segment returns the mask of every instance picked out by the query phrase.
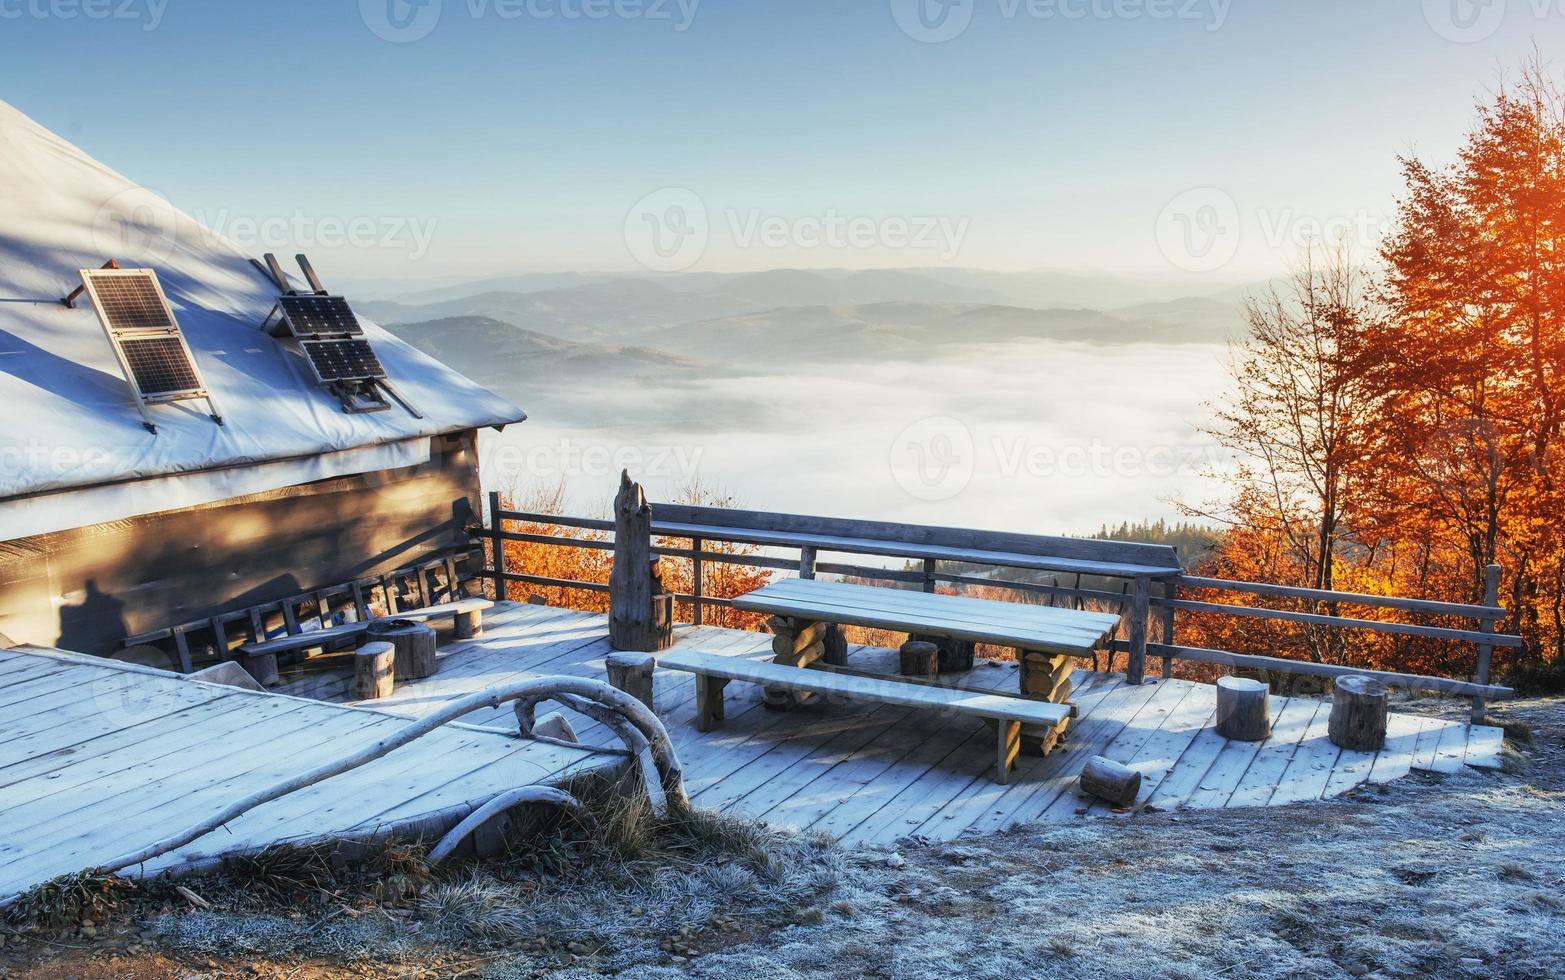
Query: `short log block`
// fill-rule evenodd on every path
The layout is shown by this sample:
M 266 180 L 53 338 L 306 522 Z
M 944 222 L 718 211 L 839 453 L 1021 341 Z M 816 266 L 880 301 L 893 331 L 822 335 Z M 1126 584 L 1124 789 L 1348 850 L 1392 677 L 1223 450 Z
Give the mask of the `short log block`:
M 900 672 L 903 676 L 916 677 L 934 677 L 938 674 L 940 649 L 935 643 L 913 640 L 903 644 L 900 649 Z
M 354 660 L 355 668 L 353 692 L 355 699 L 361 701 L 375 700 L 388 697 L 394 692 L 396 649 L 391 642 L 378 641 L 367 644 L 356 651 Z
M 656 665 L 656 658 L 647 653 L 617 652 L 607 656 L 605 661 L 610 685 L 636 698 L 649 708 L 653 708 L 654 685 L 653 676 Z
M 1328 724 L 1328 737 L 1332 743 L 1343 749 L 1372 752 L 1381 750 L 1385 745 L 1389 705 L 1389 690 L 1384 683 L 1374 678 L 1361 675 L 1349 675 L 1336 678 L 1334 682 L 1333 702 Z
M 370 642 L 390 642 L 395 648 L 394 678 L 398 681 L 421 679 L 433 676 L 438 668 L 436 653 L 436 632 L 430 627 L 412 620 L 376 620 L 367 627 L 366 636 Z
M 454 614 L 454 634 L 457 639 L 472 639 L 480 634 L 482 627 L 482 610 L 475 609 L 468 611 L 459 611 Z
M 1270 685 L 1251 679 L 1226 676 L 1218 679 L 1216 685 L 1216 731 L 1225 738 L 1242 741 L 1263 741 L 1271 735 L 1271 723 L 1269 712 Z
M 1080 784 L 1083 792 L 1090 796 L 1100 799 L 1119 809 L 1133 805 L 1141 788 L 1142 776 L 1140 772 L 1101 756 L 1089 759 L 1080 776 Z

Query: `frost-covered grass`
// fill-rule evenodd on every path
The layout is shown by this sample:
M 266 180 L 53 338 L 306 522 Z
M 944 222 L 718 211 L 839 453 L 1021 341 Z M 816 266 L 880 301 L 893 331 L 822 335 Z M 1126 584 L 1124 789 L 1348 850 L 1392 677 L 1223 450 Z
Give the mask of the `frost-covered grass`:
M 1415 774 L 1386 788 L 1363 788 L 1350 799 L 1297 807 L 1160 814 L 1023 828 L 1007 834 L 936 846 L 908 840 L 895 849 L 852 850 L 710 814 L 659 826 L 643 810 L 618 808 L 585 827 L 534 835 L 506 861 L 467 866 L 431 879 L 411 853 L 379 858 L 399 886 L 378 891 L 361 881 L 284 909 L 235 883 L 193 883 L 218 906 L 211 912 L 169 912 L 156 919 L 160 948 L 193 962 L 334 963 L 387 975 L 409 966 L 454 963 L 493 980 L 538 977 L 736 978 L 758 980 L 853 976 L 900 978 L 1120 977 L 1565 976 L 1565 774 L 1561 747 L 1565 702 L 1533 702 L 1501 713 L 1534 731 L 1511 773 Z M 289 882 L 311 883 L 319 867 L 295 856 L 265 865 L 272 893 Z

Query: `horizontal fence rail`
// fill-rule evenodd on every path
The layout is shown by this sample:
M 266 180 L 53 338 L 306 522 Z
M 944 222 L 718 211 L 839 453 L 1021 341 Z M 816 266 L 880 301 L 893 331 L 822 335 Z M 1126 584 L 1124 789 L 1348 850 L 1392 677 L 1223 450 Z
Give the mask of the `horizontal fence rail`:
M 1513 690 L 1488 682 L 1493 648 L 1522 648 L 1523 638 L 1495 631 L 1509 614 L 1498 602 L 1499 568 L 1487 569 L 1485 602 L 1472 604 L 1332 591 L 1180 574 L 1159 578 L 1138 574 L 1076 574 L 1072 585 L 1011 579 L 971 571 L 943 556 L 924 558 L 921 567 L 889 567 L 822 561 L 812 545 L 770 544 L 763 547 L 799 551 L 798 561 L 770 554 L 711 551 L 709 544 L 754 545 L 753 538 L 770 536 L 774 528 L 703 528 L 701 534 L 659 534 L 654 512 L 654 534 L 666 543 L 650 550 L 658 557 L 692 561 L 692 593 L 673 596 L 691 607 L 693 624 L 702 625 L 707 608 L 731 608 L 730 599 L 705 594 L 704 566 L 724 564 L 794 573 L 805 579 L 822 574 L 915 586 L 932 593 L 941 585 L 990 588 L 1062 600 L 1079 609 L 1092 602 L 1126 617 L 1126 639 L 1115 640 L 1111 650 L 1130 655 L 1129 675 L 1136 678 L 1147 655 L 1162 660 L 1164 677 L 1170 677 L 1176 660 L 1319 677 L 1370 675 L 1390 685 L 1473 699 L 1473 718 L 1481 717 L 1485 700 L 1513 697 Z M 1471 680 L 1411 674 L 1177 645 L 1174 641 L 1177 612 L 1277 621 L 1340 630 L 1357 630 L 1466 644 L 1475 647 L 1475 670 Z M 495 582 L 502 597 L 508 583 L 608 593 L 608 584 L 535 575 L 506 569 L 504 543 L 514 542 L 597 551 L 614 551 L 613 520 L 506 510 L 498 494 L 490 494 L 490 526 L 481 533 L 493 546 L 493 565 L 479 574 Z M 1477 630 L 1336 615 L 1337 607 L 1385 609 L 1411 614 L 1477 620 Z M 1180 590 L 1257 596 L 1316 604 L 1332 612 L 1315 612 L 1179 598 Z M 599 532 L 600 538 L 506 530 L 507 522 Z M 1121 592 L 1083 586 L 1123 579 Z M 906 560 L 907 543 L 903 540 L 885 557 Z M 1149 640 L 1148 624 L 1158 624 L 1161 643 Z M 764 523 L 766 514 L 746 514 L 748 519 Z M 874 554 L 860 544 L 852 554 Z M 687 548 L 666 542 L 691 541 Z

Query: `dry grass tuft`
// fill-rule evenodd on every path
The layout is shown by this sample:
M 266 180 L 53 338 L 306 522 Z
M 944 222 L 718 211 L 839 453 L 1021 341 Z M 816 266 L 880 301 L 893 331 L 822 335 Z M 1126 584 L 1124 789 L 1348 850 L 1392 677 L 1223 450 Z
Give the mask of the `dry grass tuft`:
M 78 874 L 61 876 L 34 887 L 18 898 L 6 911 L 6 920 L 14 924 L 56 928 L 89 919 L 101 919 L 117 908 L 124 897 L 136 890 L 136 885 L 127 879 L 90 870 Z

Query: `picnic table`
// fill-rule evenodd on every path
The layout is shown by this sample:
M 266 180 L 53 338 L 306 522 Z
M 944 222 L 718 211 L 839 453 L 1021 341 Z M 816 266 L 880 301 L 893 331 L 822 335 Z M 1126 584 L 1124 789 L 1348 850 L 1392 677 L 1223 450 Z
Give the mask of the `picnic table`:
M 987 718 L 995 724 L 997 740 L 996 778 L 1003 782 L 1025 742 L 1041 753 L 1052 747 L 1068 725 L 1070 682 L 1075 657 L 1088 656 L 1116 631 L 1120 620 L 1116 615 L 809 579 L 788 579 L 732 600 L 736 609 L 769 614 L 774 636 L 772 664 L 742 663 L 693 651 L 662 657 L 661 665 L 698 675 L 698 729 L 707 730 L 722 720 L 722 689 L 729 682 L 738 680 L 766 685 L 770 705 L 787 706 L 806 694 L 830 694 L 857 700 L 882 701 Z M 1015 648 L 1020 664 L 1021 689 L 1016 697 L 955 690 L 885 673 L 871 678 L 847 670 L 847 646 L 837 628 L 845 624 Z

